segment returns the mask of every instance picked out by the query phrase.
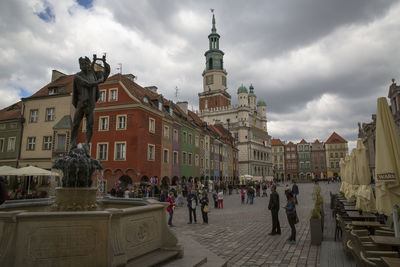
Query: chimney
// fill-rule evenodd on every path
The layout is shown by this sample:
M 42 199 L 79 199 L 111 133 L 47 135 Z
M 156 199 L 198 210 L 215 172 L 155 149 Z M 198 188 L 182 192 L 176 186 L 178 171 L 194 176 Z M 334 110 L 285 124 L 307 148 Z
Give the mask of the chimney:
M 132 74 L 125 74 L 123 75 L 126 79 L 127 78 L 132 81 L 135 82 L 136 78 L 137 77 Z
M 175 103 L 186 113 L 184 114 L 188 114 L 188 102 L 186 101 L 182 101 L 184 102 L 179 102 Z
M 61 77 L 62 77 L 67 75 L 57 70 L 52 70 L 52 73 L 51 82 L 53 82 Z
M 144 88 L 147 88 L 145 89 L 152 91 L 153 93 L 157 93 L 157 89 L 159 89 L 155 86 L 149 86 Z

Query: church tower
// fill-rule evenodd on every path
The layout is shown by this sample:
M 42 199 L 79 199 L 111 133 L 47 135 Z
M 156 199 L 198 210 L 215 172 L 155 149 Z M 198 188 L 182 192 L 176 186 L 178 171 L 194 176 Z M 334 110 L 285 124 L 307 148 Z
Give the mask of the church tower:
M 212 27 L 211 32 L 208 36 L 209 42 L 209 49 L 205 53 L 206 64 L 205 69 L 202 74 L 203 78 L 203 92 L 199 93 L 199 107 L 200 111 L 206 109 L 226 107 L 230 106 L 231 102 L 231 96 L 226 92 L 227 88 L 227 73 L 223 67 L 223 59 L 224 53 L 219 48 L 219 41 L 220 35 L 217 33 L 215 25 L 215 17 L 213 12 L 212 21 Z

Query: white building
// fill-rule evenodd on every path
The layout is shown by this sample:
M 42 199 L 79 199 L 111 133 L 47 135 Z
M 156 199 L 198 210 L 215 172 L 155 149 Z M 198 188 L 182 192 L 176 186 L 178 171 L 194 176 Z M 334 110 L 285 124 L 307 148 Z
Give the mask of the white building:
M 216 32 L 214 15 L 213 14 L 212 25 L 212 31 L 208 37 L 209 41 L 209 50 L 205 52 L 206 62 L 206 67 L 203 73 L 203 92 L 199 93 L 199 106 L 200 110 L 199 115 L 201 119 L 210 124 L 222 123 L 224 127 L 230 130 L 237 142 L 237 147 L 239 150 L 239 176 L 250 175 L 260 179 L 273 177 L 273 171 L 271 149 L 271 138 L 268 134 L 267 129 L 266 102 L 262 100 L 257 101 L 257 97 L 254 92 L 254 88 L 251 84 L 249 90 L 242 84 L 238 89 L 238 105 L 231 106 L 231 97 L 227 90 L 226 84 L 227 78 L 227 73 L 223 66 L 223 58 L 224 54 L 219 48 L 219 41 L 220 35 Z

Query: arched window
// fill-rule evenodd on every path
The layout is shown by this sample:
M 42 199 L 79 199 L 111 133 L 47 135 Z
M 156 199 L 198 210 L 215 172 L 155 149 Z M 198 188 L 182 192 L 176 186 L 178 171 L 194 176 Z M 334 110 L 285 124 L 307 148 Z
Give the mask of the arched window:
M 212 69 L 213 64 L 213 60 L 214 59 L 210 58 L 208 64 L 209 62 L 209 69 Z

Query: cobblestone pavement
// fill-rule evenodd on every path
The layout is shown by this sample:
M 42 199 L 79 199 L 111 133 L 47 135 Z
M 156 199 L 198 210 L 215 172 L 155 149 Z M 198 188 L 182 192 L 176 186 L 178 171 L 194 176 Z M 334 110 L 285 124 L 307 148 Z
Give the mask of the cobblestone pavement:
M 202 245 L 228 261 L 228 266 L 324 266 L 319 264 L 320 252 L 320 246 L 311 246 L 310 241 L 309 217 L 313 205 L 312 196 L 313 184 L 299 184 L 299 192 L 297 210 L 300 221 L 296 226 L 297 234 L 297 244 L 291 244 L 286 241 L 291 233 L 284 209 L 280 208 L 279 217 L 282 234 L 273 236 L 267 235 L 271 230 L 272 223 L 270 211 L 267 209 L 270 191 L 268 193 L 268 197 L 256 197 L 254 205 L 241 205 L 240 194 L 226 195 L 224 199 L 224 209 L 216 209 L 212 208 L 209 214 L 209 225 L 202 224 L 200 208 L 197 208 L 197 224 L 186 224 L 189 220 L 186 204 L 182 207 L 175 210 L 173 222 L 173 231 L 178 231 L 193 238 Z M 330 202 L 329 191 L 337 192 L 340 185 L 320 183 L 325 202 Z M 284 186 L 282 185 L 276 189 L 280 196 L 281 207 L 286 205 L 286 197 L 284 197 Z M 213 201 L 210 194 L 209 199 Z

